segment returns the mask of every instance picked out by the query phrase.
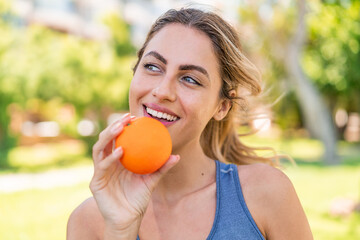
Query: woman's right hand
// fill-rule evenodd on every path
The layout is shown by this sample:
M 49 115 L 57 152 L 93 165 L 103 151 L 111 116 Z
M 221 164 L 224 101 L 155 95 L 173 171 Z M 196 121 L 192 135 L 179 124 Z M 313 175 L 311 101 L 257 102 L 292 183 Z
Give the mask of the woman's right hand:
M 150 200 L 151 194 L 159 181 L 164 174 L 179 161 L 180 157 L 171 155 L 165 165 L 155 172 L 151 174 L 143 175 L 136 174 L 129 171 L 123 167 L 119 160 L 124 155 L 121 146 L 113 151 L 113 140 L 121 133 L 123 129 L 131 120 L 130 114 L 126 114 L 119 120 L 112 124 L 100 133 L 99 138 L 93 148 L 94 174 L 90 184 L 90 189 L 97 203 L 99 209 L 105 221 L 105 235 L 127 236 L 127 239 L 136 238 L 141 221 Z

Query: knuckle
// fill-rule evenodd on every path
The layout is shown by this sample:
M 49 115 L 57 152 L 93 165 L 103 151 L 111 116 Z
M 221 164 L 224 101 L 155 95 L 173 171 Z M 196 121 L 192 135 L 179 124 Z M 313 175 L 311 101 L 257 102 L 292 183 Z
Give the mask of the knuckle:
M 97 142 L 93 145 L 92 149 L 93 153 L 97 151 L 98 149 L 98 147 L 99 143 Z
M 104 138 L 106 134 L 105 135 L 106 131 L 105 130 L 103 131 L 99 134 L 99 140 Z

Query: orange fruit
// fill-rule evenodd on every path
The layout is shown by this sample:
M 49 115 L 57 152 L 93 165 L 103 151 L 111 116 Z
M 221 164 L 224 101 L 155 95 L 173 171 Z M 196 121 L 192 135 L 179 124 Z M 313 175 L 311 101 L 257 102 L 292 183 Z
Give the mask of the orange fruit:
M 120 159 L 120 161 L 125 168 L 134 173 L 141 174 L 148 174 L 156 171 L 165 163 L 170 156 L 172 149 L 172 144 L 170 135 L 166 127 L 159 121 L 155 119 L 147 117 L 141 117 L 134 120 L 126 126 L 117 138 L 115 143 L 116 147 L 122 146 L 123 150 L 123 155 Z

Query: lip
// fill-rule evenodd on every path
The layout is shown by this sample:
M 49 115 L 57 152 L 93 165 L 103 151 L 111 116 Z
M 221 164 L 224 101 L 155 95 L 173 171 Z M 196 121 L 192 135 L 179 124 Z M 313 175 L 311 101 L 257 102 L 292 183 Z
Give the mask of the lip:
M 172 125 L 180 119 L 177 115 L 168 109 L 165 108 L 155 104 L 143 104 L 143 108 L 144 116 L 156 119 L 161 122 L 164 126 L 168 127 L 168 126 Z M 158 111 L 166 113 L 177 117 L 178 119 L 174 121 L 170 122 L 163 119 L 155 118 L 148 114 L 146 110 L 146 107 L 148 107 L 156 111 Z
M 175 114 L 175 113 L 168 109 L 160 106 L 156 104 L 150 103 L 146 104 L 142 104 L 146 107 L 148 107 L 154 110 L 165 113 L 169 114 L 173 116 L 175 116 L 179 118 L 181 118 Z

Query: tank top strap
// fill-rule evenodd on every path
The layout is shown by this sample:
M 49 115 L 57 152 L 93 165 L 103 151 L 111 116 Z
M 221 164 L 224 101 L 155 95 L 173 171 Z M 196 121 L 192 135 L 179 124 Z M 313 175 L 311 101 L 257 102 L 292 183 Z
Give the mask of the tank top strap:
M 257 226 L 245 202 L 239 178 L 237 165 L 233 164 L 227 164 L 216 160 L 216 208 L 215 217 L 212 228 L 206 240 L 221 240 L 225 239 L 240 240 L 265 240 Z M 140 240 L 139 235 L 136 240 Z
M 218 161 L 216 161 L 217 169 L 216 179 L 217 191 L 217 204 L 215 218 L 213 227 L 207 239 L 207 240 L 230 239 L 265 240 L 251 215 L 244 198 L 238 174 L 238 166 L 234 164 L 229 164 Z

